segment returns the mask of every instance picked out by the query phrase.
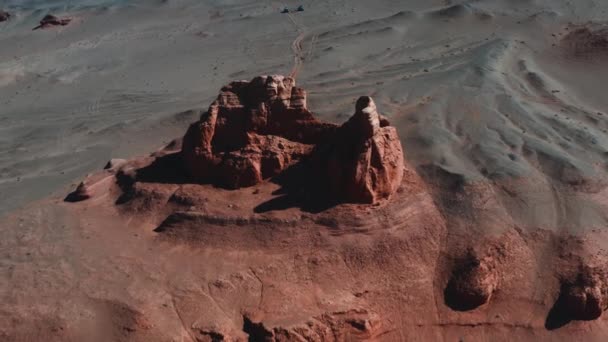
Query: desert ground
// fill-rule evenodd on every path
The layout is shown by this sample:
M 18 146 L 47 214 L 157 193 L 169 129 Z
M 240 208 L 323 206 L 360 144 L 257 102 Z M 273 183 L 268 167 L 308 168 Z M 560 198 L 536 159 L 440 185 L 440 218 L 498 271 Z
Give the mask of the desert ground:
M 608 78 L 608 2 L 598 0 L 346 1 L 151 0 L 147 1 L 7 1 L 0 5 L 11 17 L 0 23 L 0 301 L 0 341 L 490 341 L 605 341 L 608 333 L 608 270 L 608 98 L 603 85 Z M 297 203 L 274 205 L 282 184 L 273 179 L 235 189 L 171 178 L 181 167 L 182 139 L 192 123 L 200 122 L 222 88 L 236 80 L 251 80 L 260 75 L 286 75 L 307 92 L 307 108 L 322 122 L 340 125 L 352 117 L 358 97 L 371 95 L 379 111 L 398 132 L 406 166 L 402 183 L 390 197 L 372 204 L 339 203 L 313 210 Z M 70 23 L 32 31 L 48 13 L 71 18 Z M 63 200 L 84 180 L 90 198 L 76 202 Z M 318 179 L 303 172 L 301 179 L 313 185 Z M 167 162 L 160 174 L 153 166 Z

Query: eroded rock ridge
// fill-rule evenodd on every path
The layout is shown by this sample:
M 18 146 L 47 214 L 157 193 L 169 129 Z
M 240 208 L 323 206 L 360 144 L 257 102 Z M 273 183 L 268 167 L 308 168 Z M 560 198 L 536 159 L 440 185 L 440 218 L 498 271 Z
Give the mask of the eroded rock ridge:
M 193 182 L 210 183 L 230 189 L 252 186 L 280 174 L 295 164 L 310 160 L 311 174 L 318 178 L 318 182 L 327 184 L 336 200 L 357 203 L 373 203 L 387 198 L 398 189 L 403 176 L 404 166 L 403 151 L 396 129 L 383 117 L 379 114 L 372 99 L 366 96 L 360 98 L 357 102 L 355 114 L 342 126 L 318 121 L 306 106 L 306 91 L 295 86 L 295 81 L 288 77 L 274 75 L 257 77 L 250 81 L 238 81 L 222 88 L 218 97 L 196 123 L 192 124 L 184 137 L 182 153 L 186 170 Z

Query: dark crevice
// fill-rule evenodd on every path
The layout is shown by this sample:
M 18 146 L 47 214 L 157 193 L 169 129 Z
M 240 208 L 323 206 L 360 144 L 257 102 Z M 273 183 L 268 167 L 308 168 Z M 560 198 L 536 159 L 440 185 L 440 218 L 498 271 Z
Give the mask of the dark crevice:
M 262 322 L 254 323 L 249 317 L 245 316 L 243 318 L 244 322 L 243 327 L 243 331 L 249 335 L 248 340 L 250 342 L 263 342 L 272 341 L 273 333 L 264 326 Z

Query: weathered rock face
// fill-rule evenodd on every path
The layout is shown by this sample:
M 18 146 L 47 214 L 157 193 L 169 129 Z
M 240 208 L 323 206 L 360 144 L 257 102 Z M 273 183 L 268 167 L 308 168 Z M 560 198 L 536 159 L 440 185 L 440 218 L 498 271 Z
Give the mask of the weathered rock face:
M 183 140 L 182 153 L 186 169 L 195 182 L 208 182 L 231 189 L 255 185 L 265 179 L 276 176 L 294 164 L 312 158 L 312 168 L 319 178 L 318 182 L 326 182 L 338 201 L 362 203 L 373 203 L 388 197 L 397 190 L 403 177 L 404 165 L 403 151 L 395 128 L 389 126 L 388 121 L 379 115 L 371 98 L 363 97 L 358 100 L 355 114 L 349 121 L 339 127 L 333 124 L 319 122 L 307 108 L 305 90 L 295 87 L 293 79 L 281 76 L 263 76 L 254 78 L 251 82 L 243 81 L 234 82 L 222 89 L 219 96 L 197 123 L 191 125 Z
M 277 175 L 290 166 L 309 155 L 312 150 L 312 146 L 291 141 L 278 136 L 268 135 L 264 136 L 253 133 L 248 134 L 248 142 L 246 146 L 239 150 L 223 153 L 223 162 L 221 162 L 218 175 L 222 185 L 229 188 L 237 188 L 255 185 L 263 180 Z
M 365 309 L 353 309 L 345 311 L 326 313 L 318 317 L 314 317 L 305 324 L 285 327 L 278 326 L 273 328 L 265 326 L 263 322 L 257 321 L 246 316 L 244 318 L 245 323 L 244 330 L 248 333 L 249 341 L 266 341 L 271 342 L 294 341 L 357 341 L 376 340 L 387 328 L 382 326 L 382 321 L 378 315 Z
M 254 78 L 251 82 L 243 81 L 234 82 L 222 89 L 219 95 L 199 121 L 191 126 L 185 136 L 182 150 L 186 168 L 195 181 L 209 182 L 229 188 L 238 188 L 254 185 L 267 178 L 275 176 L 288 167 L 311 153 L 313 145 L 325 139 L 336 129 L 336 125 L 319 122 L 306 107 L 306 93 L 302 89 L 295 87 L 293 79 L 281 76 L 263 76 Z
M 599 318 L 604 310 L 608 309 L 608 284 L 606 284 L 606 278 L 604 274 L 598 270 L 586 267 L 579 273 L 577 278 L 574 282 L 568 283 L 563 286 L 561 295 L 563 300 L 564 310 L 570 314 L 571 319 L 582 320 L 591 320 Z
M 489 302 L 492 295 L 498 284 L 498 276 L 494 261 L 491 257 L 486 257 L 482 258 L 470 252 L 466 257 L 455 269 L 445 291 L 445 296 L 446 304 L 455 310 L 464 311 L 471 310 Z
M 578 56 L 582 56 L 596 54 L 604 54 L 608 52 L 608 29 L 604 28 L 596 28 L 584 26 L 575 26 L 561 39 L 561 44 L 566 50 L 568 52 Z
M 370 97 L 364 96 L 357 101 L 355 114 L 344 124 L 340 128 L 334 140 L 328 150 L 323 152 L 322 163 L 326 161 L 324 173 L 333 192 L 341 201 L 359 203 L 374 203 L 382 199 L 386 199 L 397 190 L 401 183 L 404 170 L 404 160 L 402 147 L 396 129 L 390 126 L 388 120 L 380 116 L 373 101 Z

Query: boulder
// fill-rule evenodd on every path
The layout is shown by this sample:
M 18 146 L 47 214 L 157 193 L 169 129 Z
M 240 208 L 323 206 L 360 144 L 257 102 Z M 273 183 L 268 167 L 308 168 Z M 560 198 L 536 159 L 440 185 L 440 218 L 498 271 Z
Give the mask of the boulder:
M 480 257 L 470 250 L 466 257 L 458 263 L 454 271 L 445 291 L 445 300 L 447 305 L 456 310 L 461 311 L 466 311 L 474 309 L 484 304 L 488 303 L 493 293 L 497 287 L 499 278 L 496 269 L 494 259 L 488 256 L 484 257 Z
M 608 308 L 608 287 L 604 273 L 589 267 L 584 267 L 573 282 L 568 282 L 563 286 L 561 294 L 564 306 L 563 310 L 569 313 L 571 319 L 582 320 L 593 320 L 599 318 L 603 312 Z
M 0 22 L 2 22 L 6 21 L 10 19 L 11 15 L 10 13 L 3 10 L 0 10 Z

